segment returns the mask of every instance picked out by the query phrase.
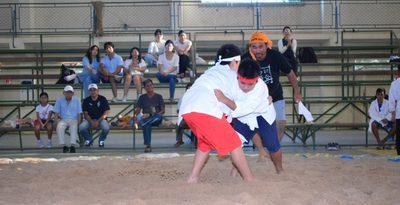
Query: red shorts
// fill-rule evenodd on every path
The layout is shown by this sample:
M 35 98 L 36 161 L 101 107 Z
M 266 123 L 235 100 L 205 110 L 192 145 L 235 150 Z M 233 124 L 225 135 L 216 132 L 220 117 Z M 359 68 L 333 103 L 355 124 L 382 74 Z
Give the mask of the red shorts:
M 36 125 L 40 125 L 39 119 L 35 119 L 33 123 L 34 127 L 36 127 Z M 44 125 L 45 122 L 47 121 L 43 119 L 40 119 Z M 49 120 L 48 124 L 51 123 L 53 123 L 53 120 Z M 40 126 L 40 129 L 42 129 L 44 128 Z
M 232 127 L 226 120 L 225 118 L 219 119 L 213 116 L 195 112 L 182 115 L 185 121 L 197 137 L 198 141 L 198 150 L 205 152 L 211 150 L 216 150 L 218 155 L 221 156 L 225 155 L 237 148 L 241 146 L 241 141 L 235 130 Z

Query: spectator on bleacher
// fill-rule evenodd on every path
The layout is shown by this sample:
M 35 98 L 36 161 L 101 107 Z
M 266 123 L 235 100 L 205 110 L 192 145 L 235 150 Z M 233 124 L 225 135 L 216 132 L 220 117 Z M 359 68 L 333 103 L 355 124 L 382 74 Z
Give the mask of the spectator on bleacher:
M 263 32 L 257 31 L 252 33 L 250 40 L 250 46 L 249 51 L 244 54 L 242 58 L 252 58 L 258 62 L 259 62 L 261 68 L 260 72 L 260 76 L 267 85 L 269 90 L 270 96 L 272 96 L 273 101 L 276 112 L 276 121 L 278 130 L 278 134 L 279 140 L 282 140 L 286 124 L 285 102 L 283 98 L 283 90 L 279 80 L 280 72 L 285 73 L 294 90 L 294 94 L 293 96 L 296 103 L 300 102 L 302 97 L 295 73 L 294 72 L 283 55 L 277 51 L 271 49 L 272 45 L 271 40 Z
M 92 45 L 88 50 L 82 60 L 83 70 L 81 74 L 80 73 L 80 77 L 83 83 L 83 87 L 84 97 L 88 97 L 90 94 L 88 90 L 88 86 L 92 83 L 96 83 L 96 84 L 100 83 L 100 75 L 98 71 L 98 70 L 100 66 L 100 51 L 98 46 L 96 45 Z
M 165 44 L 165 52 L 161 55 L 160 55 L 157 63 L 159 72 L 156 75 L 157 79 L 162 83 L 169 83 L 169 96 L 170 102 L 174 100 L 175 87 L 176 85 L 177 77 L 176 75 L 179 64 L 179 58 L 174 51 L 174 45 L 172 41 L 171 40 L 167 40 Z
M 369 123 L 370 132 L 372 132 L 375 137 L 377 141 L 378 145 L 377 149 L 384 149 L 389 147 L 385 147 L 385 144 L 387 140 L 395 135 L 395 127 L 391 120 L 391 114 L 389 111 L 389 101 L 384 98 L 386 93 L 384 89 L 378 88 L 376 91 L 376 98 L 371 104 L 369 110 L 369 114 L 371 118 L 370 122 Z M 379 128 L 384 129 L 390 133 L 385 138 L 381 140 L 379 134 Z
M 164 45 L 166 41 L 163 38 L 163 34 L 161 30 L 157 28 L 154 34 L 155 38 L 155 41 L 150 42 L 148 49 L 148 51 L 144 58 L 148 66 L 151 66 L 156 67 L 157 65 L 158 59 L 160 55 L 164 53 Z
M 124 72 L 125 76 L 124 89 L 124 94 L 122 100 L 124 102 L 126 102 L 128 98 L 128 93 L 131 82 L 133 81 L 136 88 L 137 100 L 142 93 L 142 79 L 144 72 L 146 68 L 146 64 L 144 60 L 142 58 L 139 49 L 140 48 L 134 47 L 130 50 L 130 54 L 129 58 L 124 61 Z
M 159 126 L 162 121 L 163 115 L 165 112 L 165 107 L 163 99 L 160 94 L 154 92 L 154 87 L 153 83 L 151 79 L 146 79 L 143 83 L 146 93 L 140 96 L 135 107 L 132 119 L 134 119 L 135 123 L 138 123 L 143 130 L 143 134 L 144 142 L 145 147 L 144 152 L 152 152 L 151 143 L 151 138 L 152 126 Z M 136 118 L 141 112 L 142 114 L 140 121 Z
M 77 140 L 78 132 L 78 125 L 80 124 L 81 120 L 82 109 L 80 99 L 76 96 L 74 96 L 74 90 L 72 86 L 68 85 L 64 89 L 63 96 L 59 97 L 56 101 L 53 111 L 55 114 L 55 119 L 57 123 L 57 127 L 56 129 L 59 140 L 59 144 L 63 147 L 63 153 L 69 152 L 76 153 L 75 144 Z M 65 142 L 65 132 L 68 126 L 69 130 L 70 138 L 70 146 L 69 148 Z
M 188 125 L 186 124 L 184 120 L 182 120 L 178 125 L 178 126 L 176 129 L 176 142 L 174 146 L 174 147 L 178 147 L 184 144 L 183 139 L 184 129 L 188 129 Z M 182 98 L 180 98 L 177 104 L 177 113 L 179 113 L 180 106 L 182 102 Z M 194 136 L 193 132 L 191 132 L 189 137 L 192 143 L 193 141 L 194 143 Z M 185 88 L 185 92 L 186 91 L 192 86 L 192 83 L 188 83 Z
M 189 50 L 190 51 L 192 44 L 192 42 L 191 41 L 187 39 L 187 34 L 182 30 L 181 29 L 178 33 L 178 39 L 179 40 L 175 41 L 175 49 L 179 57 L 179 65 L 178 78 L 178 82 L 180 82 L 185 83 L 184 79 L 186 71 L 187 71 L 190 66 L 190 59 L 188 55 Z
M 40 138 L 40 130 L 46 127 L 48 139 L 47 143 L 47 147 L 50 148 L 52 147 L 53 122 L 52 118 L 53 107 L 52 105 L 48 103 L 48 95 L 45 91 L 40 94 L 40 104 L 36 106 L 36 110 L 35 108 L 37 118 L 34 122 L 34 130 L 37 141 L 37 144 L 39 148 L 41 148 L 46 147 Z
M 104 45 L 104 50 L 106 51 L 106 55 L 101 58 L 99 71 L 101 75 L 101 81 L 104 83 L 110 83 L 112 88 L 112 92 L 113 96 L 112 100 L 113 102 L 117 102 L 118 101 L 117 94 L 117 83 L 120 83 L 123 76 L 122 75 L 123 62 L 122 57 L 115 53 L 114 48 L 114 44 L 111 42 L 106 42 Z
M 392 82 L 390 87 L 389 94 L 389 111 L 391 112 L 392 116 L 392 122 L 395 123 L 396 137 L 396 145 L 397 155 L 400 155 L 400 106 L 398 102 L 400 102 L 400 65 L 398 65 L 397 75 L 397 79 Z
M 297 76 L 298 62 L 296 58 L 297 42 L 297 41 L 292 35 L 292 30 L 289 26 L 285 26 L 282 31 L 283 35 L 283 38 L 278 41 L 278 46 L 279 52 L 283 54 L 286 58 L 291 66 L 293 71 Z
M 253 177 L 241 146 L 242 143 L 238 135 L 226 119 L 225 111 L 228 111 L 228 108 L 218 101 L 214 93 L 215 89 L 219 89 L 228 96 L 232 96 L 233 89 L 237 86 L 237 77 L 236 72 L 241 59 L 240 55 L 241 51 L 238 47 L 232 44 L 228 44 L 222 46 L 217 53 L 215 65 L 209 69 L 195 81 L 191 88 L 183 95 L 179 112 L 178 123 L 182 122 L 182 118 L 186 122 L 197 137 L 197 150 L 195 154 L 191 173 L 187 180 L 188 183 L 198 183 L 200 173 L 205 164 L 211 150 L 216 150 L 219 156 L 230 154 L 232 161 L 245 181 L 252 181 Z
M 102 129 L 98 142 L 98 146 L 103 149 L 104 143 L 108 134 L 110 129 L 107 121 L 107 117 L 109 113 L 110 109 L 109 104 L 107 100 L 104 96 L 100 95 L 99 94 L 98 86 L 95 84 L 90 84 L 88 88 L 90 92 L 90 96 L 84 99 L 82 106 L 82 110 L 84 115 L 84 118 L 82 122 L 79 126 L 79 133 L 83 136 L 85 140 L 84 145 L 89 148 L 93 142 L 91 132 L 90 134 L 89 129 Z

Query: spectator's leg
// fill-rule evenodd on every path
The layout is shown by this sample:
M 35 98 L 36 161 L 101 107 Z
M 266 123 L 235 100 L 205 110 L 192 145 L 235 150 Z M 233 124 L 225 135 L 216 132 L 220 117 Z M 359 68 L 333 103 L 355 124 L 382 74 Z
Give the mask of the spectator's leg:
M 160 83 L 168 83 L 169 82 L 167 77 L 163 75 L 158 72 L 156 75 L 156 76 Z
M 115 79 L 113 78 L 109 78 L 110 83 L 112 88 L 113 97 L 116 98 L 117 98 L 117 83 Z
M 92 83 L 90 75 L 82 75 L 83 84 L 83 88 L 84 96 L 85 98 L 89 96 L 90 94 L 88 88 L 89 84 L 91 84 Z
M 168 77 L 169 84 L 170 100 L 173 100 L 174 99 L 174 95 L 176 83 L 176 77 L 177 79 L 176 75 L 169 74 Z
M 150 54 L 146 54 L 144 57 L 144 59 L 148 66 L 157 66 L 157 62 L 155 58 Z
M 40 128 L 40 123 L 38 121 L 40 120 L 36 119 L 38 120 L 35 120 L 35 124 L 34 129 L 35 136 L 37 140 L 40 140 L 40 132 L 41 126 Z
M 129 90 L 130 85 L 132 81 L 132 75 L 130 73 L 126 72 L 125 75 L 124 90 L 123 98 L 124 97 L 126 97 L 127 98 Z
M 395 124 L 396 128 L 396 145 L 397 155 L 400 155 L 400 119 L 396 119 L 396 126 Z
M 48 140 L 51 140 L 52 139 L 53 129 L 53 125 L 52 121 L 49 121 L 46 125 L 47 130 Z
M 140 96 L 142 93 L 142 79 L 140 75 L 135 75 L 134 74 L 133 79 L 136 89 L 137 96 Z
M 68 126 L 66 122 L 64 120 L 60 120 L 57 125 L 56 131 L 57 133 L 57 135 L 59 139 L 59 143 L 60 145 L 65 146 L 65 131 Z
M 100 123 L 100 127 L 102 130 L 102 132 L 99 138 L 99 141 L 105 141 L 109 132 L 110 128 L 108 123 L 107 120 L 102 120 Z
M 143 119 L 141 123 L 142 123 L 143 134 L 144 144 L 145 145 L 147 146 L 151 146 L 151 125 L 152 124 L 148 123 L 149 119 Z
M 92 137 L 90 133 L 89 132 L 89 128 L 91 128 L 91 124 L 86 120 L 83 120 L 81 124 L 79 126 L 79 130 L 80 134 L 84 137 L 84 140 L 91 141 L 92 139 Z
M 78 135 L 78 121 L 76 120 L 69 120 L 68 122 L 70 134 L 71 136 L 70 135 L 70 140 L 71 146 L 74 146 L 76 144 Z
M 373 123 L 372 121 L 371 129 L 373 134 L 376 139 L 377 142 L 379 146 L 382 146 L 383 145 L 380 139 L 379 134 L 379 127 L 377 122 L 375 120 Z

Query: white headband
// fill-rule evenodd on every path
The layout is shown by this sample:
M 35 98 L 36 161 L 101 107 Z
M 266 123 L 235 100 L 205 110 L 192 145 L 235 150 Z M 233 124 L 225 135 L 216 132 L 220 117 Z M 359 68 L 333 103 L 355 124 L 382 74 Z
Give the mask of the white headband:
M 217 64 L 220 64 L 222 62 L 230 62 L 234 60 L 236 61 L 240 61 L 241 59 L 240 55 L 234 56 L 235 57 L 225 58 L 223 60 L 221 55 L 219 55 L 219 60 L 218 58 Z

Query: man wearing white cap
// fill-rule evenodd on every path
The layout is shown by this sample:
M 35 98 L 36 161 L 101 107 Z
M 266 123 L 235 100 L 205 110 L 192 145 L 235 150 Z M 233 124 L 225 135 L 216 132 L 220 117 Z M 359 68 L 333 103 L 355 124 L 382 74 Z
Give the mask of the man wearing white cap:
M 91 84 L 87 87 L 91 95 L 84 99 L 82 106 L 83 114 L 84 114 L 84 118 L 83 122 L 79 126 L 79 130 L 80 134 L 84 137 L 85 141 L 85 146 L 89 147 L 92 143 L 92 136 L 89 132 L 89 128 L 97 129 L 101 129 L 102 132 L 99 138 L 99 146 L 100 148 L 104 147 L 104 142 L 109 132 L 109 125 L 107 121 L 107 117 L 110 110 L 109 104 L 107 100 L 104 96 L 100 95 L 99 94 L 98 86 L 95 84 Z
M 59 97 L 56 101 L 53 111 L 55 113 L 55 117 L 57 124 L 57 134 L 59 139 L 59 143 L 63 148 L 63 153 L 69 152 L 74 153 L 76 152 L 75 148 L 75 144 L 77 139 L 78 133 L 78 124 L 80 124 L 81 118 L 82 109 L 80 99 L 74 95 L 74 90 L 72 86 L 68 85 L 64 88 L 63 96 Z M 70 146 L 69 148 L 65 142 L 65 131 L 67 127 L 69 127 L 70 139 Z

